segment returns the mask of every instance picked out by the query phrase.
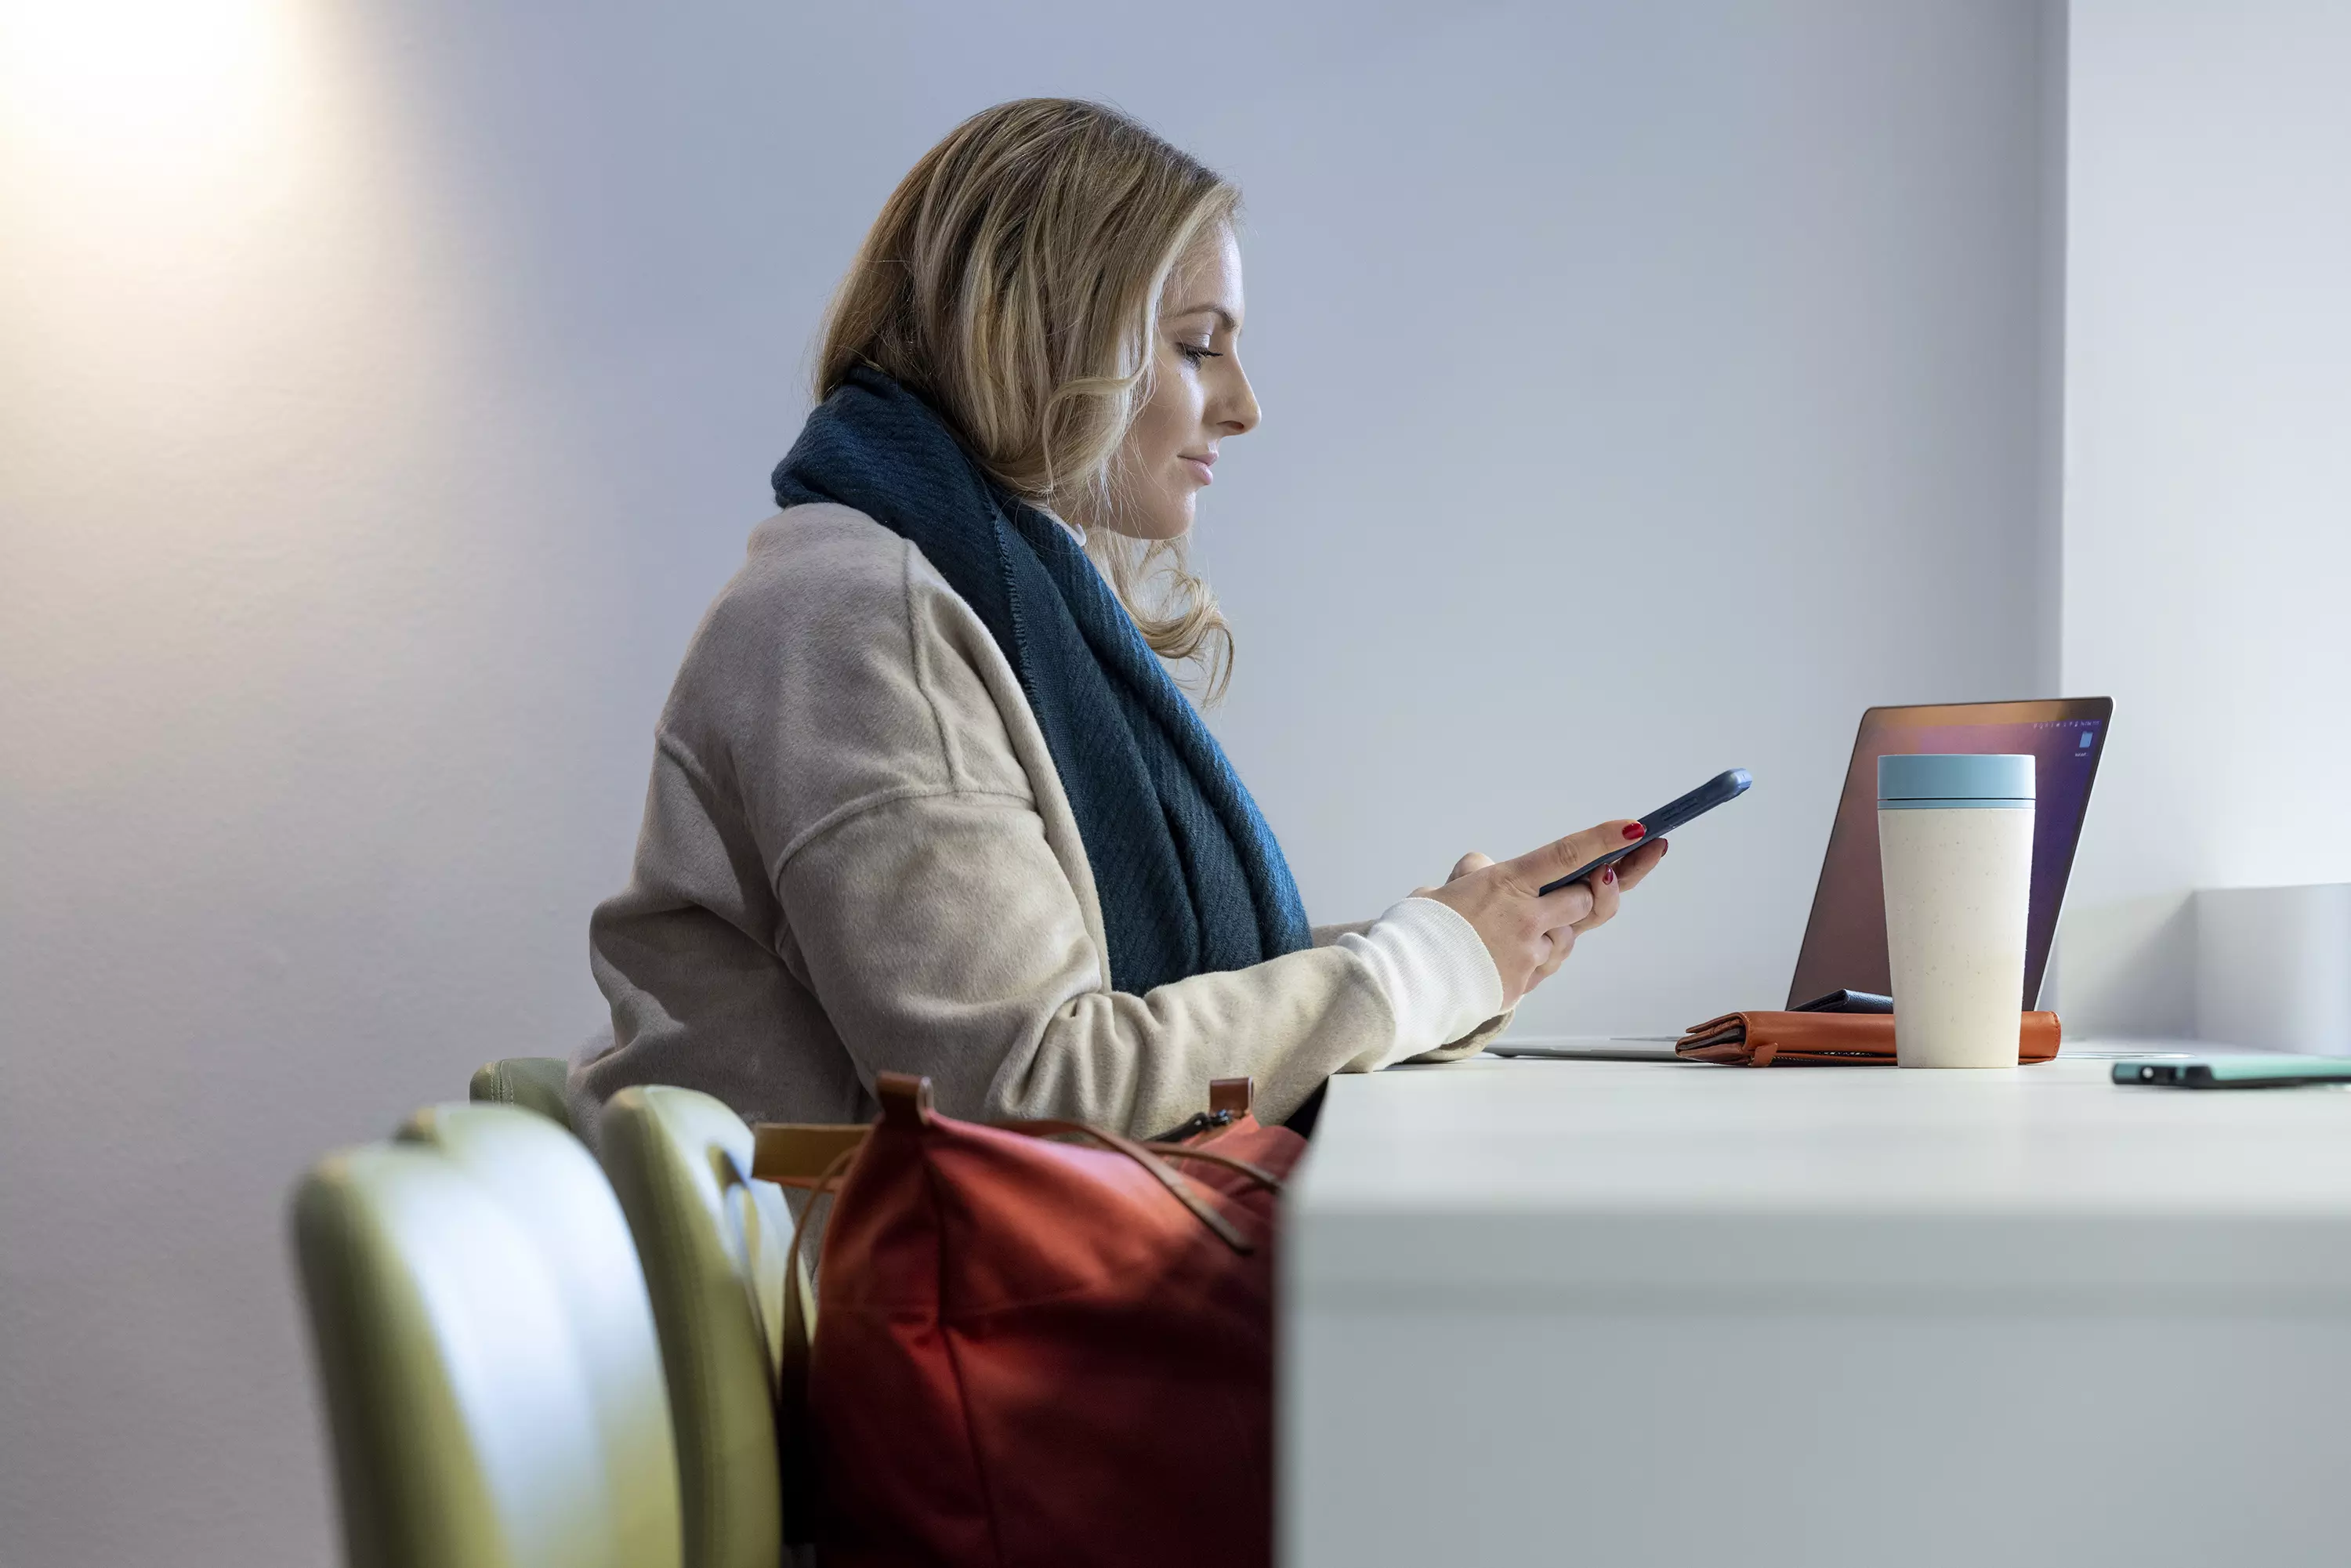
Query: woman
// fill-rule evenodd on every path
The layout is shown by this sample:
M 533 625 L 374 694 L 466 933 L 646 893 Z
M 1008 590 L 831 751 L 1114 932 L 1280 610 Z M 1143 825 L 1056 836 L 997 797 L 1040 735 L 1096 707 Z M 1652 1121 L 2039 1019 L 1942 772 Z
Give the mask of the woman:
M 1065 1116 L 1149 1136 L 1202 1110 L 1210 1078 L 1253 1075 L 1261 1116 L 1288 1117 L 1330 1073 L 1477 1049 L 1662 854 L 1662 840 L 1585 884 L 1538 897 L 1540 885 L 1639 834 L 1638 824 L 1613 821 L 1500 865 L 1466 856 L 1444 888 L 1422 890 L 1364 925 L 1311 930 L 1278 843 L 1162 662 L 1194 664 L 1213 694 L 1228 671 L 1231 642 L 1209 596 L 1176 553 L 1224 441 L 1254 429 L 1260 413 L 1237 352 L 1245 311 L 1231 186 L 1131 120 L 1089 102 L 1026 99 L 977 114 L 922 159 L 889 200 L 832 305 L 818 373 L 820 405 L 773 478 L 778 505 L 695 634 L 659 726 L 646 814 L 631 883 L 592 918 L 591 960 L 616 1025 L 572 1069 L 580 1119 L 623 1085 L 664 1082 L 707 1090 L 751 1118 L 834 1123 L 871 1117 L 878 1071 L 928 1073 L 943 1112 L 970 1118 Z

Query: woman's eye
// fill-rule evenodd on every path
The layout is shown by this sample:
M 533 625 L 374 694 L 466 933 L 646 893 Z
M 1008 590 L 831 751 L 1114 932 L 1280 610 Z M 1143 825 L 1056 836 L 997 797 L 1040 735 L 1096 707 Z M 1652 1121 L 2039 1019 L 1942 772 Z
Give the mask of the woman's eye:
M 1209 349 L 1204 344 L 1197 345 L 1179 343 L 1176 348 L 1190 364 L 1198 365 L 1204 359 L 1223 357 L 1222 353 Z

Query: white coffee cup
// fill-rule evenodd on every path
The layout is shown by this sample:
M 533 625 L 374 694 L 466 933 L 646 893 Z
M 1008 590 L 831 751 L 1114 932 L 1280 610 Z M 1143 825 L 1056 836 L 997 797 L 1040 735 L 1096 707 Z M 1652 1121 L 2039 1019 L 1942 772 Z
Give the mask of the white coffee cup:
M 1886 756 L 1878 761 L 1879 836 L 1898 1065 L 1905 1067 L 1964 1068 L 2012 1067 L 2018 1064 L 2035 809 L 2034 758 L 2028 754 Z

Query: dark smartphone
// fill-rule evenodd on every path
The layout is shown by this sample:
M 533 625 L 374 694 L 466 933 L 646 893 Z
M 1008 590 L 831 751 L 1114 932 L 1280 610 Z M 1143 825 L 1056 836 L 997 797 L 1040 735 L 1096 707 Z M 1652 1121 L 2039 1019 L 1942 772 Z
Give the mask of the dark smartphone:
M 1789 1011 L 1813 1011 L 1842 1013 L 1891 1014 L 1895 1009 L 1891 996 L 1847 988 L 1843 988 L 1795 1005 Z
M 1638 850 L 1643 844 L 1667 834 L 1706 812 L 1743 794 L 1752 784 L 1748 770 L 1736 768 L 1725 771 L 1705 784 L 1640 819 L 1645 831 L 1643 838 L 1613 851 L 1539 890 L 1545 895 L 1580 880 Z

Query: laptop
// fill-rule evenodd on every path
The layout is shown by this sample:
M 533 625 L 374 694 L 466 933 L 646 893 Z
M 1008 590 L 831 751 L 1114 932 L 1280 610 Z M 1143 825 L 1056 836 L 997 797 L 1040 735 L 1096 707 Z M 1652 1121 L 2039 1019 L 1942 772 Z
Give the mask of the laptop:
M 2111 716 L 2111 698 L 2095 698 L 1871 707 L 1861 720 L 1785 1006 L 1794 1009 L 1841 991 L 1881 998 L 1891 990 L 1877 838 L 1876 764 L 1880 756 L 1927 753 L 2016 753 L 2034 756 L 2037 797 L 2022 1008 L 2032 1008 L 2041 995 L 2063 901 Z M 1676 1034 L 1499 1040 L 1488 1052 L 1500 1056 L 1635 1061 L 1676 1060 Z

